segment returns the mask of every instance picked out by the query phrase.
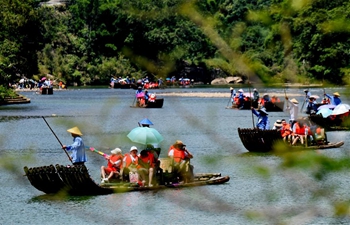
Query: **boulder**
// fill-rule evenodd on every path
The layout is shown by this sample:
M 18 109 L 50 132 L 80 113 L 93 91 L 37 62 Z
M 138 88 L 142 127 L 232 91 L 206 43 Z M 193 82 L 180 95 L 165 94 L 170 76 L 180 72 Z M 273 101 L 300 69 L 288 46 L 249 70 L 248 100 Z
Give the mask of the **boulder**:
M 228 84 L 228 83 L 225 78 L 217 78 L 211 81 L 211 85 L 223 85 Z

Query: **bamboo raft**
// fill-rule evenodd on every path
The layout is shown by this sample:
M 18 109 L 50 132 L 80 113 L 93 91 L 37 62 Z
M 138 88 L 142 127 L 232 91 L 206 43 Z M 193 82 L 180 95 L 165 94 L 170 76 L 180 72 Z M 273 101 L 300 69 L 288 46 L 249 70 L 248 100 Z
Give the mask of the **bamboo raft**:
M 282 140 L 280 132 L 279 132 L 275 130 L 271 130 L 249 129 L 244 129 L 238 128 L 238 130 L 239 136 L 244 146 L 248 151 L 253 152 L 267 152 L 271 151 L 275 143 Z
M 245 148 L 250 152 L 264 153 L 273 151 L 273 147 L 279 142 L 283 142 L 280 132 L 275 130 L 262 130 L 254 128 L 255 129 L 244 129 L 238 128 L 239 136 Z M 323 149 L 336 148 L 341 147 L 345 143 L 343 141 L 332 143 L 328 142 L 324 144 L 307 146 L 288 146 L 293 150 L 310 150 Z
M 135 104 L 137 105 L 131 106 L 129 107 L 134 108 L 162 108 L 163 106 L 164 100 L 163 98 L 159 98 L 154 101 L 156 102 L 148 102 L 147 105 L 142 107 L 141 105 L 140 107 L 138 103 Z
M 102 195 L 135 191 L 160 190 L 160 189 L 175 188 L 190 187 L 206 185 L 213 185 L 225 183 L 229 181 L 229 176 L 222 177 L 220 173 L 199 173 L 195 174 L 194 181 L 187 183 L 173 183 L 171 179 L 170 173 L 166 173 L 162 174 L 162 180 L 159 185 L 156 185 L 152 187 L 141 187 L 132 183 L 127 182 L 111 183 L 104 183 L 100 185 L 98 184 L 91 178 L 85 165 L 71 166 L 55 165 L 57 166 L 49 165 L 51 166 L 34 167 L 32 168 L 24 167 L 25 174 L 32 185 L 37 189 L 47 194 L 65 193 L 69 195 L 85 196 L 88 195 Z

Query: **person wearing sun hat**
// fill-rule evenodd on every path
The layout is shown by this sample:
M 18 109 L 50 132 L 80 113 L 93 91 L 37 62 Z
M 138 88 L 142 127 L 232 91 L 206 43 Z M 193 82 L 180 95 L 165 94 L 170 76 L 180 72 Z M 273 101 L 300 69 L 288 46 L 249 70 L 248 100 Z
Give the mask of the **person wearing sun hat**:
M 270 124 L 268 116 L 268 113 L 267 113 L 265 108 L 260 108 L 258 111 L 253 108 L 255 107 L 251 107 L 252 113 L 258 117 L 258 122 L 257 120 L 256 126 L 257 128 L 262 130 L 266 130 L 270 129 Z
M 238 109 L 243 109 L 244 107 L 244 98 L 245 98 L 243 89 L 239 89 L 238 92 L 239 92 L 238 97 Z
M 341 104 L 340 94 L 338 92 L 334 92 L 332 97 L 331 95 L 330 97 L 330 95 L 325 93 L 324 96 L 327 96 L 329 98 L 332 105 L 337 105 Z
M 286 97 L 284 98 L 288 101 L 286 109 L 287 110 L 289 111 L 290 117 L 289 122 L 291 126 L 291 128 L 298 117 L 299 109 L 299 102 L 294 98 L 290 100 L 288 97 Z
M 114 176 L 118 176 L 122 167 L 122 163 L 123 159 L 122 151 L 120 148 L 116 148 L 112 150 L 111 151 L 111 155 L 105 157 L 108 162 L 107 163 L 107 167 L 103 166 L 101 166 L 101 171 L 102 183 L 110 182 L 108 181 Z M 107 179 L 106 176 L 106 175 L 108 175 Z
M 123 162 L 123 166 L 121 174 L 122 174 L 124 180 L 130 179 L 129 174 L 131 173 L 129 172 L 136 173 L 137 173 L 138 161 L 139 161 L 138 154 L 138 150 L 136 146 L 132 146 L 130 149 L 129 153 L 127 153 L 124 155 Z
M 236 92 L 234 88 L 232 87 L 230 87 L 231 98 L 231 102 L 232 106 L 234 105 L 235 101 Z
M 192 181 L 194 177 L 193 171 L 193 167 L 190 163 L 190 159 L 192 159 L 193 155 L 187 150 L 186 146 L 181 140 L 177 140 L 169 149 L 168 152 L 168 156 L 172 161 L 174 172 L 179 174 L 180 181 L 182 181 L 186 183 Z
M 274 130 L 278 130 L 279 131 L 282 127 L 282 120 L 278 120 L 280 119 L 276 120 L 272 129 Z
M 67 130 L 67 132 L 71 133 L 71 134 L 73 138 L 73 144 L 69 145 L 64 145 L 63 144 L 62 149 L 66 149 L 66 150 L 71 152 L 71 158 L 74 166 L 75 165 L 81 165 L 87 162 L 87 157 L 85 151 L 85 147 L 83 141 L 81 137 L 83 135 L 79 129 L 78 127 L 74 127 Z

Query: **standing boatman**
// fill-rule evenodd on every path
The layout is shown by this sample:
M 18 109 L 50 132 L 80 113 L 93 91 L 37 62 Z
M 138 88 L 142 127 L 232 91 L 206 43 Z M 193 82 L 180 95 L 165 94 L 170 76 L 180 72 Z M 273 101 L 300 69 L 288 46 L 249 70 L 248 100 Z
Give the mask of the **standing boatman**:
M 71 134 L 73 138 L 73 144 L 69 145 L 62 145 L 62 149 L 73 152 L 72 153 L 70 157 L 71 157 L 73 165 L 82 165 L 87 161 L 87 157 L 85 151 L 85 147 L 83 141 L 81 137 L 83 135 L 77 126 L 67 130 L 67 132 L 71 133 Z

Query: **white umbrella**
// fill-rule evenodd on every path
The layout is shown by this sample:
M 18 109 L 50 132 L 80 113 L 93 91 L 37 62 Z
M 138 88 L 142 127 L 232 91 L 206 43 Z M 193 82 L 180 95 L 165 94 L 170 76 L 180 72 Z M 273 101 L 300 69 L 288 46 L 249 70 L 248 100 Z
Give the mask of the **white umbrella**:
M 347 104 L 340 104 L 336 106 L 333 111 L 331 115 L 339 115 L 349 112 L 350 108 L 350 106 Z

